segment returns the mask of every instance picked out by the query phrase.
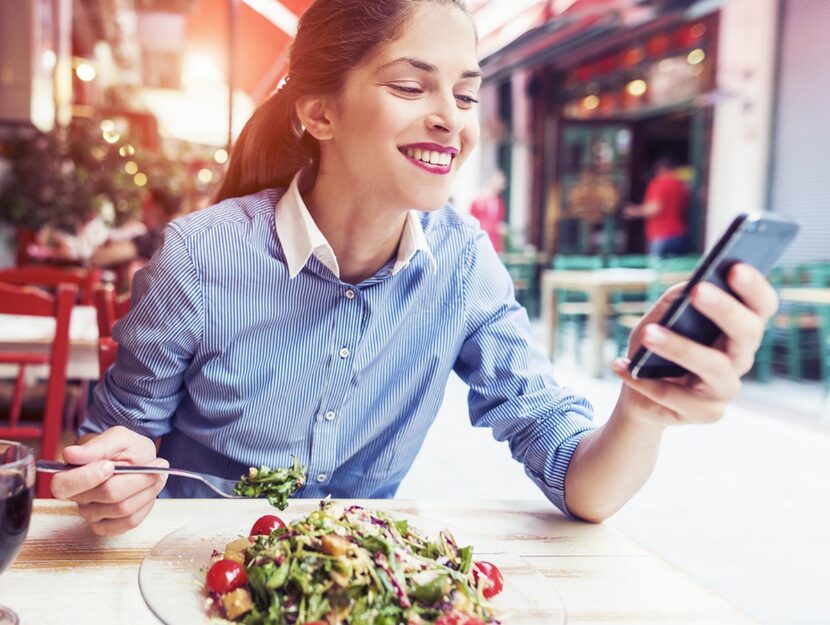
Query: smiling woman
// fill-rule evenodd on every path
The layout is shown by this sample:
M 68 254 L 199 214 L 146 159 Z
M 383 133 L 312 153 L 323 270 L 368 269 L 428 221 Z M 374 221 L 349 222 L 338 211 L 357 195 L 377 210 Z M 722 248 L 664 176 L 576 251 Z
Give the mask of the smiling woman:
M 460 0 L 405 0 L 357 3 L 352 0 L 327 0 L 315 2 L 304 15 L 290 53 L 290 70 L 283 86 L 259 107 L 243 130 L 232 155 L 229 170 L 215 200 L 237 197 L 272 187 L 286 187 L 301 168 L 310 164 L 320 168 L 322 146 L 330 138 L 323 123 L 335 121 L 326 115 L 340 113 L 363 138 L 364 154 L 348 154 L 351 173 L 376 180 L 376 166 L 385 162 L 383 148 L 397 137 L 388 135 L 416 118 L 423 124 L 423 109 L 437 97 L 452 100 L 452 107 L 471 112 L 464 118 L 470 128 L 467 132 L 468 152 L 478 139 L 477 115 L 473 110 L 481 76 L 476 57 L 475 25 Z M 421 104 L 407 107 L 389 105 L 388 95 Z M 386 120 L 395 115 L 398 128 L 376 127 L 377 122 Z M 335 145 L 355 145 L 341 130 Z M 366 133 L 374 129 L 385 132 L 380 142 L 372 140 Z M 429 208 L 440 208 L 446 197 Z M 433 47 L 433 41 L 443 41 L 440 48 Z M 423 135 L 426 129 L 410 129 Z
M 728 338 L 719 348 L 689 347 L 675 336 L 644 331 L 670 302 L 668 294 L 635 330 L 632 350 L 638 341 L 700 376 L 676 382 L 625 380 L 627 385 L 609 422 L 594 432 L 589 401 L 556 383 L 550 363 L 532 340 L 527 315 L 515 299 L 511 280 L 487 236 L 471 218 L 461 215 L 447 202 L 455 175 L 479 140 L 476 99 L 481 81 L 474 23 L 459 0 L 317 0 L 300 20 L 286 84 L 256 111 L 241 134 L 215 205 L 170 223 L 160 251 L 135 278 L 131 311 L 114 329 L 120 355 L 97 387 L 78 445 L 63 450 L 66 461 L 83 466 L 55 476 L 55 496 L 73 500 L 98 534 L 117 534 L 142 522 L 165 484 L 154 477 L 113 475 L 113 463 L 167 464 L 237 480 L 251 466 L 289 466 L 292 456 L 309 469 L 301 497 L 391 498 L 412 464 L 440 406 L 449 375 L 455 371 L 468 386 L 471 423 L 491 428 L 549 500 L 565 512 L 598 522 L 625 503 L 649 475 L 667 424 L 717 420 L 761 334 L 762 320 L 774 310 L 774 293 L 758 274 L 739 266 L 732 285 L 745 304 L 721 291 L 706 300 L 694 295 L 693 304 L 716 321 Z M 197 482 L 171 478 L 161 496 L 209 497 Z M 152 439 L 162 438 L 157 458 Z

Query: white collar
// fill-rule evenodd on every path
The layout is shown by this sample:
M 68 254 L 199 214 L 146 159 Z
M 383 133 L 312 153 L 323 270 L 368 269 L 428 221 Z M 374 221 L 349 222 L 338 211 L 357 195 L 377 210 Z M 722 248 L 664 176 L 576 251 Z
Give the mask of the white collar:
M 286 192 L 277 203 L 275 217 L 278 235 L 287 260 L 290 278 L 297 276 L 313 255 L 337 277 L 340 277 L 339 265 L 332 248 L 314 221 L 300 193 L 300 181 L 305 169 L 296 174 Z M 437 272 L 437 263 L 428 245 L 417 211 L 409 210 L 407 216 L 398 249 L 397 258 L 392 271 L 393 276 L 407 267 L 417 251 L 422 251 L 431 262 L 433 273 Z

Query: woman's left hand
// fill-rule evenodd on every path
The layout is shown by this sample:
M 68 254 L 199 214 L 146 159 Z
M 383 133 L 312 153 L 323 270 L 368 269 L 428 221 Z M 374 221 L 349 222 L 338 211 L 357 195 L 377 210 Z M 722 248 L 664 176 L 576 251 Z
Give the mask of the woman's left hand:
M 778 301 L 775 291 L 759 271 L 747 264 L 737 264 L 731 269 L 727 278 L 730 286 L 742 301 L 709 283 L 700 283 L 692 291 L 692 305 L 720 328 L 724 335 L 710 348 L 665 329 L 656 323 L 666 309 L 680 294 L 684 285 L 677 285 L 668 290 L 633 330 L 629 344 L 629 359 L 641 344 L 659 355 L 684 367 L 690 374 L 677 378 L 634 380 L 627 370 L 628 359 L 617 359 L 612 366 L 625 384 L 620 406 L 629 418 L 665 425 L 714 422 L 721 418 L 729 401 L 737 395 L 741 387 L 741 378 L 752 368 L 755 353 L 760 345 L 766 323 L 777 311 Z

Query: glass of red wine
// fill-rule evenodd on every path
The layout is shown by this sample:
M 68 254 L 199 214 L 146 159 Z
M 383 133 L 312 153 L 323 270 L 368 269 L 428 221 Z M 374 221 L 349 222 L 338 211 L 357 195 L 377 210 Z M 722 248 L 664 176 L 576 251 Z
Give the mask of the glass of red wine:
M 33 496 L 36 472 L 35 467 L 35 456 L 32 449 L 17 442 L 0 440 L 0 574 L 14 561 L 21 548 L 27 533 L 32 510 Z M 17 615 L 9 609 L 0 605 L 0 625 L 17 625 L 19 621 Z

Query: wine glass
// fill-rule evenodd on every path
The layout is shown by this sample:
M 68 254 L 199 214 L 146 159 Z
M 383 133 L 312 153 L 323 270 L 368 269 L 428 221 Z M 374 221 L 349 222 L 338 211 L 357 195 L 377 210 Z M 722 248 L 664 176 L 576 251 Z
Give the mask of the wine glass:
M 20 550 L 27 533 L 32 510 L 33 496 L 35 480 L 35 456 L 32 449 L 17 442 L 0 440 L 0 574 L 10 565 Z M 19 621 L 17 615 L 9 609 L 0 605 L 0 625 L 18 625 Z

